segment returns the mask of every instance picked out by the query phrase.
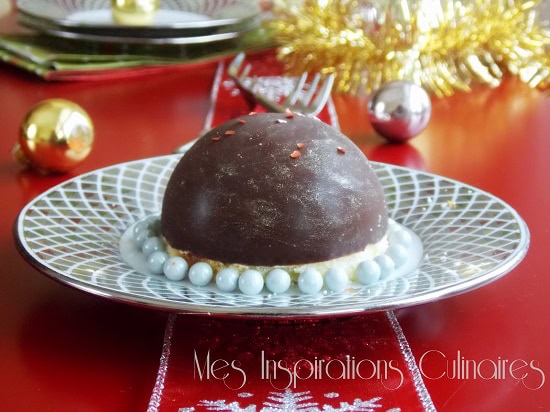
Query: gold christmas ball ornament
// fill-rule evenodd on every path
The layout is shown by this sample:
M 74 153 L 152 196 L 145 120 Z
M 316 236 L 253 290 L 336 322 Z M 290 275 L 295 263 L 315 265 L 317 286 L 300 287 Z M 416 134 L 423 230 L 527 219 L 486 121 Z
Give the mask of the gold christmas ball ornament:
M 43 172 L 50 173 L 64 173 L 74 168 L 88 156 L 91 151 L 94 139 L 94 131 L 91 119 L 87 113 L 78 105 L 70 101 L 62 99 L 47 99 L 33 106 L 24 118 L 21 124 L 18 144 L 14 149 L 14 156 L 16 160 L 23 164 L 29 165 Z
M 154 21 L 157 10 L 158 11 L 160 4 L 160 0 L 111 0 L 111 9 L 114 20 L 121 25 L 134 26 L 144 26 L 149 25 Z

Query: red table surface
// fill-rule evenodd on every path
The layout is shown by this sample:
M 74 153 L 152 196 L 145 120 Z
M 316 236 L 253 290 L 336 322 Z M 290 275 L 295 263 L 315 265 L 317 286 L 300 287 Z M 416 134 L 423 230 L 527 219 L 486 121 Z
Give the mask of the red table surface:
M 0 403 L 5 411 L 137 411 L 146 409 L 160 357 L 166 314 L 116 303 L 63 286 L 43 276 L 24 261 L 15 249 L 11 228 L 20 209 L 39 193 L 75 175 L 121 162 L 169 153 L 178 145 L 194 138 L 201 130 L 209 105 L 209 94 L 216 66 L 125 80 L 50 84 L 5 64 L 0 64 L 0 153 L 1 209 L 0 342 Z M 400 310 L 396 313 L 417 361 L 431 353 L 430 378 L 445 371 L 445 356 L 450 371 L 439 379 L 424 379 L 437 409 L 444 411 L 482 410 L 486 411 L 543 410 L 550 408 L 550 351 L 546 348 L 550 339 L 547 299 L 550 289 L 548 251 L 550 240 L 550 192 L 547 185 L 550 174 L 550 100 L 544 93 L 530 89 L 512 78 L 496 89 L 477 87 L 473 92 L 433 101 L 432 119 L 426 130 L 407 145 L 388 145 L 371 130 L 366 113 L 366 100 L 336 94 L 334 98 L 342 129 L 373 160 L 420 168 L 474 185 L 507 201 L 527 221 L 531 236 L 530 250 L 523 262 L 508 275 L 487 286 L 452 298 Z M 46 177 L 24 169 L 12 160 L 11 153 L 22 118 L 36 102 L 53 97 L 66 98 L 83 106 L 94 121 L 97 137 L 90 157 L 72 173 Z M 522 370 L 529 373 L 523 382 L 514 378 L 506 368 L 500 378 L 452 378 L 452 365 L 462 358 L 478 363 L 507 364 L 520 359 L 531 365 Z

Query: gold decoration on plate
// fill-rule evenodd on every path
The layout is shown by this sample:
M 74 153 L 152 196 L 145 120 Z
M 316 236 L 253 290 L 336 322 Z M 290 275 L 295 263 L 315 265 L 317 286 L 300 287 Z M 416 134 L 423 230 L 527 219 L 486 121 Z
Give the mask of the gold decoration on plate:
M 144 26 L 149 25 L 153 22 L 160 5 L 160 0 L 111 0 L 111 9 L 114 20 L 121 25 L 134 26 Z
M 336 90 L 352 94 L 377 90 L 385 83 L 396 80 L 410 80 L 440 97 L 451 95 L 457 90 L 469 91 L 472 84 L 478 83 L 496 87 L 507 73 L 517 76 L 532 87 L 547 88 L 550 78 L 550 31 L 542 25 L 537 16 L 539 0 L 528 1 L 512 0 L 401 0 L 304 0 L 297 3 L 291 0 L 277 0 L 273 10 L 273 19 L 269 22 L 279 46 L 278 55 L 287 66 L 290 73 L 312 72 L 337 73 Z
M 94 139 L 94 131 L 92 122 L 88 114 L 78 105 L 70 101 L 62 99 L 50 99 L 40 102 L 32 107 L 21 123 L 19 140 L 13 151 L 14 158 L 19 162 L 33 167 L 45 173 L 62 173 L 71 170 L 83 161 L 91 151 Z

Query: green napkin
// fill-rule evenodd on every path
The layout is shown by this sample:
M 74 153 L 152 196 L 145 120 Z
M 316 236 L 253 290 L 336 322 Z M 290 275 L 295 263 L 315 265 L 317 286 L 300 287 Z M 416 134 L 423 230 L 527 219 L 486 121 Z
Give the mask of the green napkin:
M 33 73 L 47 80 L 77 80 L 102 79 L 108 77 L 123 77 L 150 72 L 203 64 L 233 55 L 243 50 L 248 52 L 266 49 L 274 46 L 268 31 L 263 27 L 243 34 L 240 38 L 202 44 L 184 45 L 153 44 L 127 45 L 122 44 L 93 42 L 57 38 L 40 34 L 0 35 L 0 60 Z

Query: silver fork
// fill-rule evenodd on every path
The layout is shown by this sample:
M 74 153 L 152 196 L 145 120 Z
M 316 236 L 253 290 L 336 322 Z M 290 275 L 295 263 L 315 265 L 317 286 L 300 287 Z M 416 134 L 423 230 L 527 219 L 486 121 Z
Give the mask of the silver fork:
M 300 76 L 293 89 L 280 103 L 274 102 L 263 95 L 254 91 L 254 87 L 258 80 L 257 77 L 250 78 L 251 64 L 243 65 L 246 55 L 241 52 L 232 60 L 227 69 L 227 73 L 234 82 L 243 96 L 250 106 L 257 104 L 272 112 L 284 112 L 288 110 L 310 116 L 315 116 L 323 109 L 330 96 L 335 77 L 332 73 L 324 78 L 318 73 L 314 76 L 311 83 L 307 83 L 308 74 L 304 73 Z
M 323 109 L 330 96 L 334 82 L 335 76 L 331 74 L 325 77 L 321 83 L 322 75 L 316 74 L 310 83 L 306 84 L 308 74 L 304 73 L 300 76 L 293 89 L 286 97 L 283 102 L 277 103 L 260 94 L 253 91 L 254 86 L 257 82 L 257 78 L 250 78 L 251 65 L 247 64 L 241 71 L 245 57 L 245 53 L 239 53 L 230 64 L 227 69 L 228 74 L 235 83 L 243 96 L 250 106 L 253 107 L 259 104 L 271 112 L 278 112 L 283 113 L 288 110 L 308 116 L 315 116 Z M 193 141 L 176 148 L 173 153 L 183 153 L 195 142 Z M 199 136 L 199 137 L 211 130 L 207 128 Z

